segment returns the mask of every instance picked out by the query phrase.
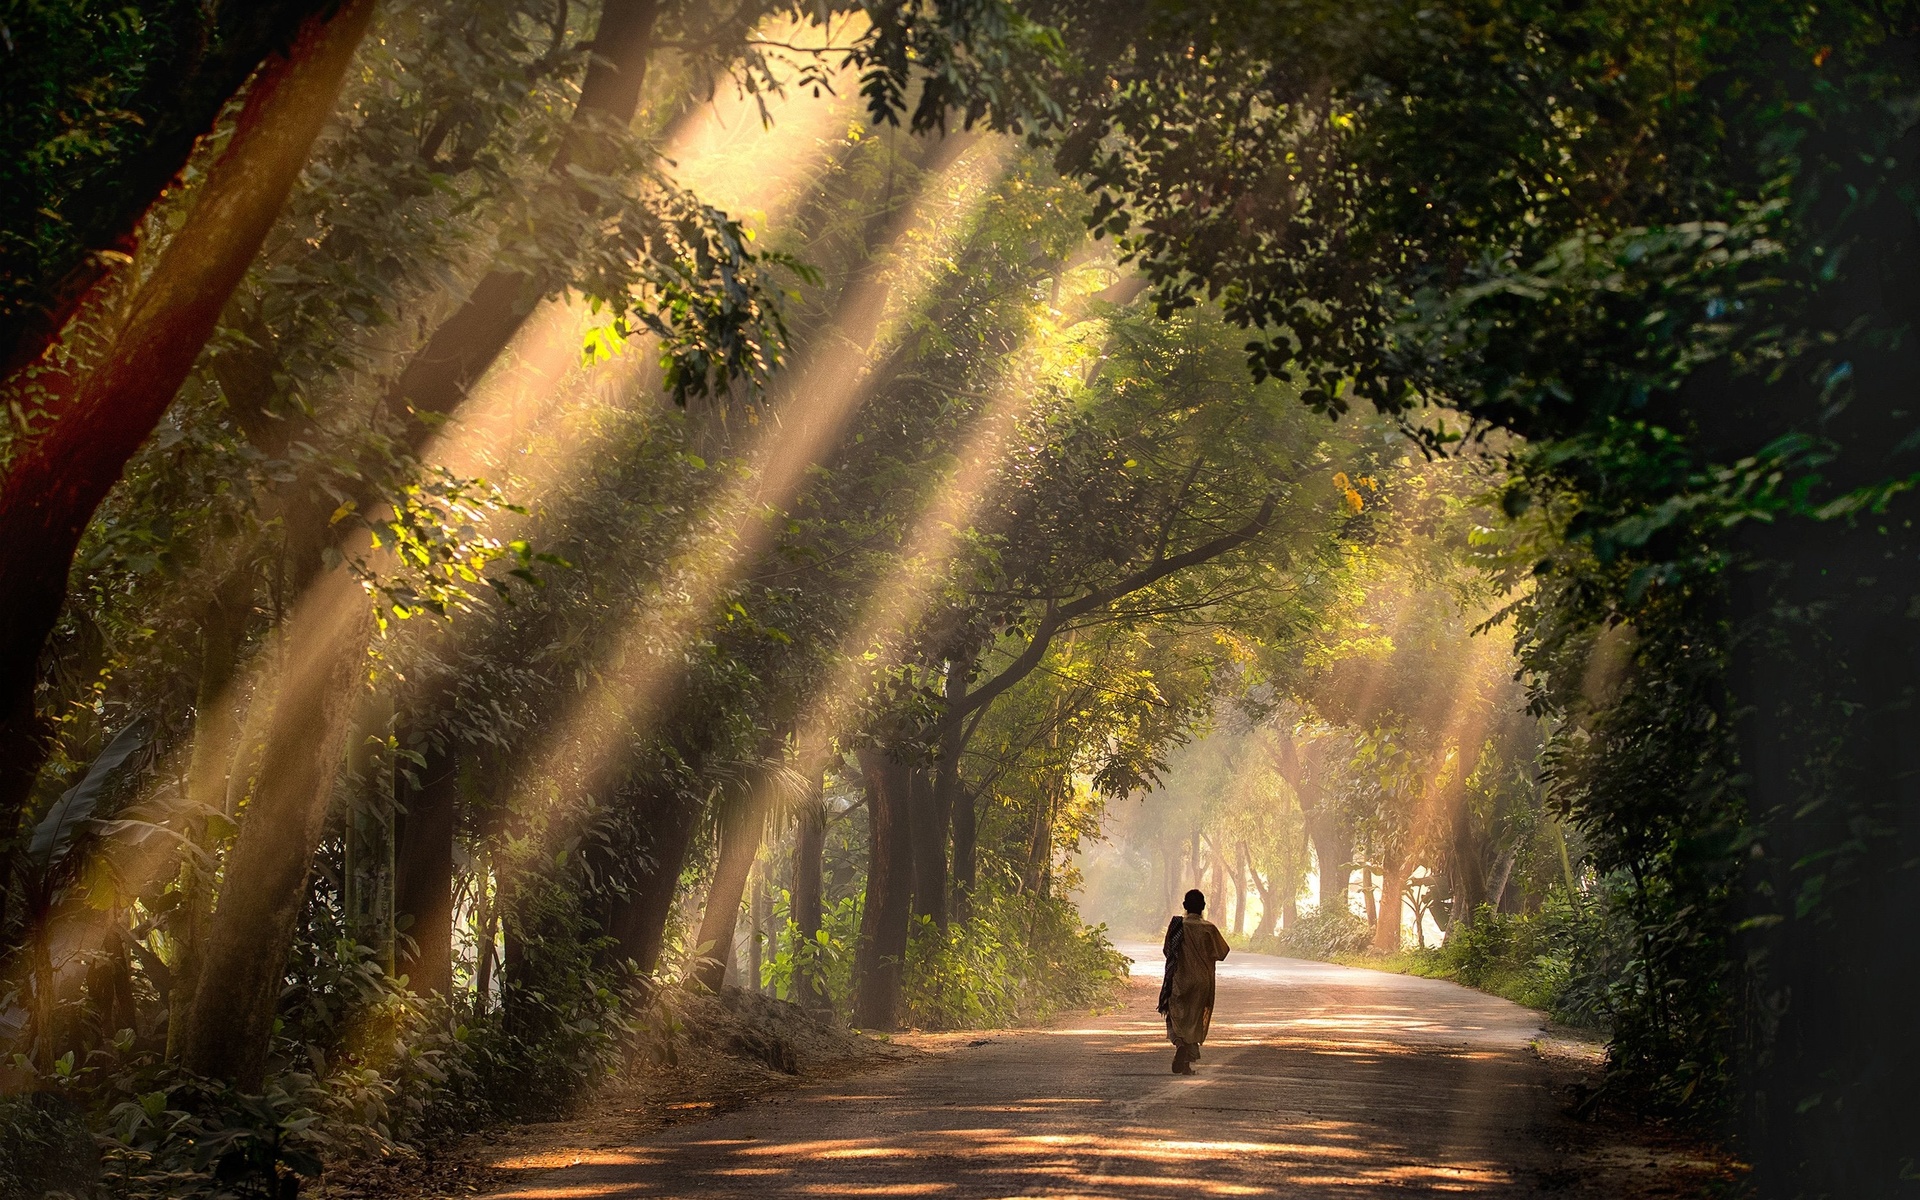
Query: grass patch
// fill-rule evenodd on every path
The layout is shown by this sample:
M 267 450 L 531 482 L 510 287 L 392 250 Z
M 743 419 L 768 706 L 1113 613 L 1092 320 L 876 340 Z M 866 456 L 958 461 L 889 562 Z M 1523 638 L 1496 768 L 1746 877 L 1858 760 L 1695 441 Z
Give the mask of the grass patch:
M 1342 965 L 1457 982 L 1531 1008 L 1554 1013 L 1563 981 L 1553 963 L 1502 960 L 1475 963 L 1462 961 L 1462 957 L 1445 948 L 1415 948 L 1390 953 L 1366 950 L 1334 954 L 1329 960 Z

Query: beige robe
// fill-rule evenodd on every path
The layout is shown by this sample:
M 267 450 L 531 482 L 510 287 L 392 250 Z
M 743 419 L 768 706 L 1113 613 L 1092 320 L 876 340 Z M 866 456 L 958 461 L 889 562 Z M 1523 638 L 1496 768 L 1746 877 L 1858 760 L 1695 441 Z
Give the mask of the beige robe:
M 1208 1034 L 1215 1001 L 1215 963 L 1227 957 L 1229 948 L 1224 938 L 1210 921 L 1189 914 L 1183 917 L 1184 928 L 1179 953 L 1173 965 L 1173 978 L 1167 1021 L 1169 1040 L 1177 1044 L 1182 1042 L 1197 1046 L 1204 1042 Z

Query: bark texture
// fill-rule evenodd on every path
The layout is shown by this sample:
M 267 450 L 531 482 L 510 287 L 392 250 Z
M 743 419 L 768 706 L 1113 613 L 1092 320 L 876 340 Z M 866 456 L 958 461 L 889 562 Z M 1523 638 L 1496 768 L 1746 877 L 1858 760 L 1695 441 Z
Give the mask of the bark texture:
M 908 770 L 908 812 L 913 859 L 913 915 L 930 917 L 941 927 L 945 928 L 947 917 L 946 901 L 948 885 L 947 834 L 948 823 L 939 811 L 934 775 L 925 768 L 916 767 Z
M 405 925 L 398 966 L 416 993 L 452 996 L 454 843 L 460 799 L 460 762 L 451 747 L 426 746 L 425 765 L 418 768 L 418 787 L 405 787 L 398 842 L 395 914 Z
M 44 296 L 38 308 L 14 311 L 0 326 L 0 359 L 7 374 L 38 359 L 112 270 L 112 259 L 100 251 L 135 252 L 139 228 L 148 211 L 175 185 L 200 139 L 213 129 L 219 113 L 266 61 L 285 56 L 306 23 L 333 10 L 338 0 L 217 0 L 190 9 L 192 28 L 175 29 L 169 58 L 147 63 L 148 85 L 140 99 L 142 139 L 108 173 L 90 181 L 60 203 L 60 219 L 75 234 L 71 257 L 43 278 Z M 167 14 L 148 10 L 148 21 L 168 21 Z
M 808 800 L 802 805 L 797 818 L 791 886 L 790 913 L 795 925 L 797 939 L 803 944 L 813 944 L 821 927 L 824 906 L 823 885 L 823 862 L 826 810 L 820 787 L 816 783 Z M 820 1011 L 827 1007 L 823 981 L 817 978 L 808 960 L 800 957 L 795 966 L 794 992 L 800 1005 L 810 1011 Z
M 887 1030 L 895 1027 L 902 982 L 902 971 L 908 938 L 912 883 L 912 854 L 907 825 L 908 767 L 879 749 L 862 749 L 858 756 L 867 794 L 869 813 L 869 863 L 866 895 L 856 953 L 853 1021 L 857 1027 Z
M 767 812 L 767 788 L 759 786 L 742 802 L 726 813 L 722 820 L 718 862 L 714 871 L 695 944 L 697 957 L 688 979 L 709 992 L 719 993 L 725 981 L 728 963 L 733 960 L 733 946 L 745 890 L 763 835 Z
M 667 796 L 652 807 L 648 841 L 636 850 L 636 861 L 628 870 L 628 892 L 614 901 L 608 933 L 616 940 L 618 957 L 633 963 L 640 976 L 651 976 L 658 967 L 664 941 L 665 926 L 700 816 L 696 807 Z

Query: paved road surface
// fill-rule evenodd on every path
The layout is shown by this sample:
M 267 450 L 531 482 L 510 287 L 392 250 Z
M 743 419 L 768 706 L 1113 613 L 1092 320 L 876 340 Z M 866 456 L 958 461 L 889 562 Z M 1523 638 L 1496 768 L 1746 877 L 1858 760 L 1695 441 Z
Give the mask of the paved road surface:
M 1565 1118 L 1548 1069 L 1528 1044 L 1541 1033 L 1537 1013 L 1449 983 L 1238 953 L 1222 966 L 1219 1009 L 1195 1077 L 1170 1075 L 1170 1049 L 1153 1006 L 1159 964 L 1149 947 L 1125 947 L 1140 960 L 1126 1010 L 1071 1027 L 993 1035 L 983 1043 L 835 1083 L 800 1087 L 712 1120 L 671 1129 L 639 1145 L 587 1153 L 575 1167 L 531 1174 L 499 1197 L 560 1200 L 634 1197 L 919 1196 L 956 1198 L 1077 1197 L 1184 1200 L 1207 1196 L 1376 1197 L 1430 1194 L 1597 1197 L 1669 1195 L 1645 1148 Z

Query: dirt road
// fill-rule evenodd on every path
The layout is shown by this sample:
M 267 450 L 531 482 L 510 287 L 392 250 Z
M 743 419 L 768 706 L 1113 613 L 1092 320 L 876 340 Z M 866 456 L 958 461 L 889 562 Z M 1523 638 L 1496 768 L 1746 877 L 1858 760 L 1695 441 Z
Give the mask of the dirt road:
M 936 1054 L 839 1083 L 801 1087 L 709 1121 L 679 1127 L 632 1145 L 581 1150 L 564 1169 L 530 1170 L 500 1197 L 528 1200 L 640 1197 L 924 1196 L 957 1198 L 1125 1197 L 1131 1200 L 1189 1200 L 1198 1196 L 1377 1197 L 1430 1193 L 1567 1197 L 1690 1196 L 1706 1167 L 1638 1136 L 1570 1121 L 1550 1066 L 1529 1044 L 1543 1035 L 1537 1013 L 1443 982 L 1246 954 L 1224 963 L 1214 1029 L 1194 1077 L 1170 1075 L 1170 1051 L 1153 1008 L 1158 964 L 1147 948 L 1128 948 L 1140 961 L 1125 1010 L 1066 1028 L 927 1041 Z

